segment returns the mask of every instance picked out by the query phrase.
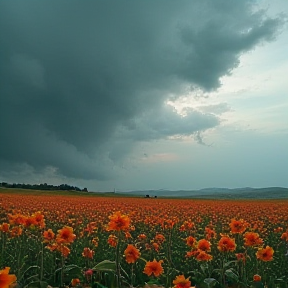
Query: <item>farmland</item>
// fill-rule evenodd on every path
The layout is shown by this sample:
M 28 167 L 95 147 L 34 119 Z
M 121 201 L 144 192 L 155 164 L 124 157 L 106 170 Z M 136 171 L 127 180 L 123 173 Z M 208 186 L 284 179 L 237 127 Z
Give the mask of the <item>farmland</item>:
M 248 200 L 170 199 L 117 196 L 112 194 L 102 195 L 94 195 L 82 193 L 26 191 L 0 189 L 0 268 L 10 267 L 9 275 L 14 275 L 21 287 L 71 286 L 106 287 L 142 287 L 147 283 L 161 285 L 165 287 L 250 287 L 288 287 L 288 200 Z

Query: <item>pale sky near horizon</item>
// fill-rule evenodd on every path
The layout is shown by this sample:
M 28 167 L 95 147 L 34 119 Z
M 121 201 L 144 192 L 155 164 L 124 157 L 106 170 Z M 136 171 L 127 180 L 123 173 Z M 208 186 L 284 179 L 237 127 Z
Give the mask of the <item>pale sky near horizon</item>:
M 214 187 L 232 188 L 243 187 L 288 187 L 288 24 L 288 1 L 196 1 L 128 1 L 124 2 L 36 1 L 4 1 L 0 3 L 0 39 L 1 43 L 0 62 L 0 182 L 61 184 L 65 183 L 94 191 L 120 191 L 157 189 L 184 190 Z

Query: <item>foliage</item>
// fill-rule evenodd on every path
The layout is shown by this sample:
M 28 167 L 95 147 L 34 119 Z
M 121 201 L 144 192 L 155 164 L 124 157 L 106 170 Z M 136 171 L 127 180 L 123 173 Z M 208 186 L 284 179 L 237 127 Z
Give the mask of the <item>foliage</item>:
M 86 197 L 87 196 L 39 195 L 0 193 L 0 268 L 9 267 L 11 274 L 15 274 L 19 287 L 35 287 L 46 288 L 48 284 L 54 287 L 70 286 L 113 287 L 139 287 L 157 285 L 165 287 L 233 287 L 287 287 L 288 279 L 288 225 L 288 201 L 254 201 L 165 199 Z

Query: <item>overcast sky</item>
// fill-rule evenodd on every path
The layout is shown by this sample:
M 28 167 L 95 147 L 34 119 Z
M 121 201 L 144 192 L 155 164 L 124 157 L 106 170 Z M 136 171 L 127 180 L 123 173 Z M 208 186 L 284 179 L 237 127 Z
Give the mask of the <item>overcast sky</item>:
M 0 181 L 20 183 L 41 183 L 58 184 L 65 183 L 94 191 L 157 189 L 197 189 L 209 187 L 258 187 L 277 186 L 288 187 L 288 53 L 287 0 L 263 1 L 200 0 L 196 1 L 92 1 L 20 0 L 0 2 Z

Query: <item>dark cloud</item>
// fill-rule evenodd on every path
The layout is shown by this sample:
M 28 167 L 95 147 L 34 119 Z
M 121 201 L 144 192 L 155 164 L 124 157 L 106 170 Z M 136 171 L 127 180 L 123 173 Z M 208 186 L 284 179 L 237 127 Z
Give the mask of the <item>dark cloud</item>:
M 239 55 L 265 41 L 273 40 L 282 23 L 280 18 L 267 18 L 264 11 L 253 12 L 252 1 L 184 1 L 180 3 L 173 1 L 129 1 L 123 2 L 89 1 L 29 1 L 2 1 L 0 9 L 0 39 L 1 43 L 0 66 L 0 173 L 15 171 L 25 164 L 38 172 L 51 167 L 60 175 L 75 178 L 96 179 L 100 180 L 112 177 L 113 167 L 124 160 L 137 141 L 150 141 L 180 135 L 195 135 L 200 139 L 200 132 L 218 125 L 221 120 L 213 114 L 191 110 L 184 118 L 164 104 L 166 100 L 179 97 L 188 87 L 199 87 L 207 92 L 220 86 L 219 78 L 231 72 L 239 63 Z

